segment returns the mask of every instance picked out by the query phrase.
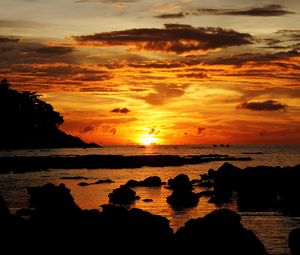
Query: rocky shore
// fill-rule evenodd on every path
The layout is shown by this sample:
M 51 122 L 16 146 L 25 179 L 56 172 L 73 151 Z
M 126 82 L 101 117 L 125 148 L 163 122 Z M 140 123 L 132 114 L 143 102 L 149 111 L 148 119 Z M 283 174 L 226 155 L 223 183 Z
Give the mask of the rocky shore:
M 179 166 L 193 164 L 198 164 L 215 161 L 247 161 L 252 159 L 249 157 L 235 157 L 224 155 L 213 154 L 211 155 L 181 156 L 173 155 L 151 155 L 133 156 L 111 155 L 92 155 L 76 156 L 72 157 L 68 156 L 30 156 L 0 157 L 0 174 L 12 172 L 18 173 L 54 169 L 80 169 L 84 168 L 89 169 L 94 169 L 105 168 L 109 169 L 132 168 L 139 168 L 145 166 L 154 167 L 175 166 Z
M 263 245 L 252 231 L 245 229 L 240 222 L 241 218 L 237 213 L 226 209 L 217 210 L 201 218 L 190 220 L 174 234 L 169 225 L 169 221 L 165 218 L 139 209 L 128 209 L 112 204 L 102 205 L 102 211 L 96 210 L 83 210 L 76 205 L 70 191 L 62 184 L 58 186 L 47 184 L 43 186 L 28 188 L 30 209 L 23 209 L 23 217 L 11 214 L 5 203 L 4 199 L 0 196 L 0 219 L 1 229 L 6 234 L 2 238 L 4 246 L 9 243 L 13 244 L 10 248 L 11 252 L 20 249 L 24 252 L 31 251 L 37 251 L 39 247 L 49 247 L 49 251 L 73 251 L 84 248 L 86 252 L 98 248 L 112 252 L 128 252 L 136 254 L 144 251 L 151 252 L 170 252 L 176 254 L 183 251 L 189 254 L 198 250 L 203 254 L 228 254 L 263 255 L 267 254 Z

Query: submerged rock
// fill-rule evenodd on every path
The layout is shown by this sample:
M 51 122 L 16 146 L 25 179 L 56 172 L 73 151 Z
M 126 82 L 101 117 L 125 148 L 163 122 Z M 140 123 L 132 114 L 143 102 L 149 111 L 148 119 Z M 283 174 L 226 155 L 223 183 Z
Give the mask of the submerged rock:
M 89 179 L 89 178 L 81 176 L 66 176 L 59 178 L 62 180 L 85 180 Z
M 88 186 L 91 184 L 86 182 L 85 182 L 82 182 L 78 183 L 78 185 L 83 187 Z
M 153 202 L 153 199 L 143 199 L 143 202 Z
M 143 180 L 143 181 L 130 180 L 124 185 L 132 188 L 137 187 L 159 187 L 163 185 L 162 181 L 161 181 L 160 177 L 156 176 L 152 176 Z
M 114 181 L 110 179 L 102 179 L 104 180 L 99 180 L 92 184 L 100 184 L 109 183 L 113 183 Z

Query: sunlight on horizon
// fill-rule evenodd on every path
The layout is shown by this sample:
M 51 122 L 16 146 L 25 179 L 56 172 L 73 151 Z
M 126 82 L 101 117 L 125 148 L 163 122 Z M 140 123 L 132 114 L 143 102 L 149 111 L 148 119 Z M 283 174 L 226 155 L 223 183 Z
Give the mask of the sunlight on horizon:
M 155 135 L 151 134 L 144 134 L 142 138 L 140 138 L 140 141 L 142 144 L 147 146 L 157 144 L 158 140 L 159 139 L 153 136 Z

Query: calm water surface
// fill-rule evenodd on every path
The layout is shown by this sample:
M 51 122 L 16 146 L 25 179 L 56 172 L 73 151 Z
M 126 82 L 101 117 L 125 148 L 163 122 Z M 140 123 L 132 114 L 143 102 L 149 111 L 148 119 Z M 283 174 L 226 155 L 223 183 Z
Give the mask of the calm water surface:
M 145 167 L 137 169 L 106 169 L 88 170 L 84 169 L 78 170 L 53 170 L 40 172 L 19 174 L 6 174 L 0 175 L 0 190 L 12 211 L 29 206 L 27 202 L 28 198 L 26 191 L 26 187 L 41 185 L 50 182 L 56 184 L 64 183 L 69 188 L 77 203 L 81 208 L 88 209 L 100 208 L 102 204 L 108 203 L 108 194 L 114 189 L 125 183 L 130 179 L 142 180 L 147 177 L 155 175 L 160 176 L 163 182 L 182 173 L 186 174 L 192 179 L 199 179 L 199 175 L 211 168 L 218 169 L 224 162 L 213 162 L 205 164 L 175 167 Z M 114 146 L 97 149 L 69 149 L 47 150 L 25 150 L 0 152 L 0 156 L 9 156 L 18 155 L 27 156 L 67 155 L 72 156 L 77 155 L 100 154 L 135 155 L 190 155 L 213 154 L 227 154 L 231 156 L 251 156 L 254 160 L 243 162 L 232 162 L 237 166 L 242 167 L 262 165 L 277 166 L 293 166 L 300 163 L 300 146 L 267 145 L 255 146 L 244 146 L 232 145 L 228 147 L 215 147 L 211 146 L 158 146 L 143 148 L 138 148 L 134 146 Z M 288 234 L 292 228 L 300 227 L 300 217 L 294 217 L 283 215 L 277 212 L 241 212 L 243 225 L 254 231 L 263 242 L 270 254 L 289 254 L 287 243 Z M 132 207 L 137 207 L 168 218 L 172 228 L 176 230 L 191 218 L 201 217 L 215 209 L 215 205 L 207 202 L 207 198 L 201 198 L 197 207 L 178 211 L 173 210 L 166 202 L 166 197 L 170 195 L 171 191 L 163 187 L 159 188 L 147 188 L 139 187 L 134 189 L 141 198 Z M 96 180 L 110 178 L 116 182 L 109 184 L 92 185 L 85 187 L 78 186 L 79 180 L 60 180 L 64 176 L 78 176 L 78 175 L 90 178 L 85 182 L 92 182 Z M 235 203 L 222 206 L 237 211 L 237 207 Z M 141 201 L 146 198 L 150 198 L 154 201 L 149 203 Z M 251 154 L 258 152 L 262 154 Z M 202 190 L 198 188 L 197 192 Z

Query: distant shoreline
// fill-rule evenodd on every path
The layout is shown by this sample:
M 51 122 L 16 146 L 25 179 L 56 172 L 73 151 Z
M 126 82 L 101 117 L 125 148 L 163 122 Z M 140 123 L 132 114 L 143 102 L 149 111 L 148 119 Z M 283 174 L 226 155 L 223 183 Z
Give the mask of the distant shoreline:
M 178 156 L 179 155 L 143 155 L 139 156 L 105 155 L 86 155 L 69 157 L 71 156 L 24 156 L 4 157 L 0 157 L 0 174 L 11 173 L 9 172 L 20 173 L 39 171 L 53 169 L 95 169 L 104 168 L 111 169 L 134 168 L 138 168 L 146 166 L 151 167 L 155 167 L 178 166 L 199 164 L 208 162 L 219 161 L 249 161 L 253 159 L 250 157 L 233 157 L 228 155 L 210 154 L 208 155 Z

